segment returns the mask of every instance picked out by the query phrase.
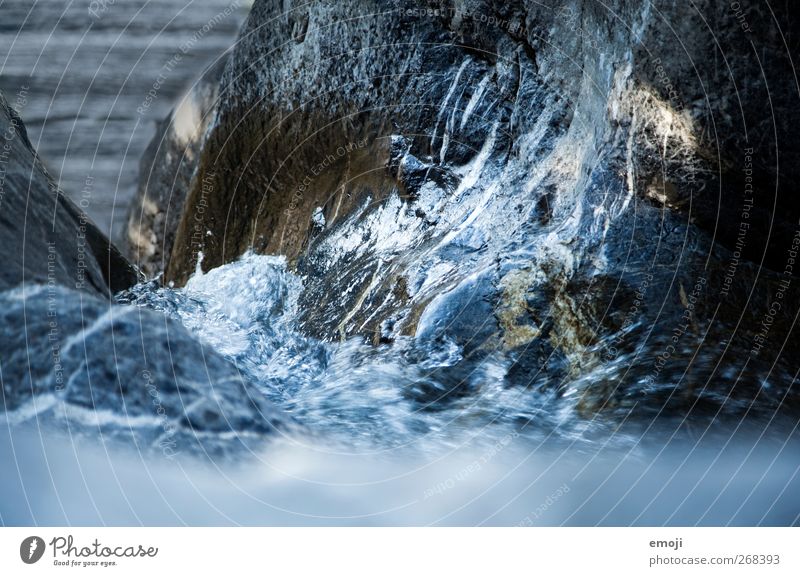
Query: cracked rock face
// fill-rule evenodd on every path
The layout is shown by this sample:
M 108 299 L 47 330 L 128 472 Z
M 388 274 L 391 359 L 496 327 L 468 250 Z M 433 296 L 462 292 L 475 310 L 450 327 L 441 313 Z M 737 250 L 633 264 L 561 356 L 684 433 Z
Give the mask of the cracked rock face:
M 800 350 L 790 331 L 798 308 L 796 255 L 800 213 L 795 187 L 800 151 L 792 127 L 798 125 L 800 92 L 791 60 L 798 53 L 787 31 L 797 29 L 796 8 L 755 6 L 740 15 L 724 2 L 595 2 L 278 2 L 257 0 L 219 83 L 219 97 L 190 152 L 196 157 L 178 195 L 185 200 L 165 269 L 166 279 L 183 285 L 196 268 L 201 251 L 204 271 L 236 259 L 247 251 L 286 255 L 304 281 L 301 322 L 307 334 L 330 340 L 359 336 L 378 344 L 403 336 L 452 339 L 465 349 L 465 363 L 496 355 L 506 359 L 508 385 L 545 384 L 566 396 L 580 396 L 579 409 L 587 415 L 618 410 L 669 413 L 796 409 L 799 397 L 790 388 Z M 163 190 L 152 211 L 166 213 Z M 129 235 L 143 234 L 132 219 Z

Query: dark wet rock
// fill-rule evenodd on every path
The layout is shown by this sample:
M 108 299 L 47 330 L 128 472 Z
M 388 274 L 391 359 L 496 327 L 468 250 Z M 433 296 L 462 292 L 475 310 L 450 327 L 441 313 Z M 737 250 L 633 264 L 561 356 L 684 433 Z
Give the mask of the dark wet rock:
M 138 279 L 136 271 L 90 220 L 58 189 L 31 145 L 24 124 L 10 103 L 0 94 L 0 225 L 3 245 L 7 256 L 0 270 L 0 290 L 12 288 L 23 283 L 27 285 L 51 283 L 106 297 L 135 283 Z M 25 98 L 21 92 L 17 97 Z
M 154 277 L 163 272 L 174 242 L 175 234 L 182 216 L 185 199 L 198 163 L 202 139 L 213 117 L 213 111 L 218 95 L 218 86 L 225 60 L 222 59 L 207 70 L 182 99 L 178 107 L 159 124 L 154 137 L 141 160 L 137 192 L 128 210 L 127 225 L 123 248 L 135 264 L 150 278 Z
M 166 269 L 166 278 L 180 285 L 195 271 L 201 251 L 205 271 L 250 251 L 285 254 L 306 283 L 300 302 L 303 330 L 326 340 L 360 336 L 377 344 L 405 336 L 454 339 L 473 352 L 493 355 L 514 367 L 509 384 L 524 382 L 521 372 L 545 365 L 555 388 L 583 414 L 638 410 L 650 414 L 697 409 L 711 415 L 798 407 L 798 394 L 791 389 L 800 350 L 792 332 L 799 303 L 795 240 L 800 238 L 799 141 L 791 131 L 800 121 L 799 91 L 792 66 L 798 48 L 781 32 L 797 28 L 797 9 L 788 5 L 733 13 L 728 3 L 614 2 L 416 2 L 281 3 L 257 0 L 219 85 L 220 99 L 202 143 Z

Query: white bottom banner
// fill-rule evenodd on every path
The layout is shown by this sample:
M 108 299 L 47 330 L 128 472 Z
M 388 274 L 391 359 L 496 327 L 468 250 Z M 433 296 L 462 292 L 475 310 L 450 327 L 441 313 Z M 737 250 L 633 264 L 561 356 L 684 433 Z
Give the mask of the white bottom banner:
M 353 575 L 488 574 L 538 574 L 551 570 L 621 575 L 634 574 L 800 574 L 797 548 L 800 531 L 788 528 L 361 528 L 49 528 L 0 528 L 0 574 L 16 575 L 49 573 L 134 575 L 147 574 L 245 574 L 254 569 L 266 574 L 316 574 L 328 573 Z

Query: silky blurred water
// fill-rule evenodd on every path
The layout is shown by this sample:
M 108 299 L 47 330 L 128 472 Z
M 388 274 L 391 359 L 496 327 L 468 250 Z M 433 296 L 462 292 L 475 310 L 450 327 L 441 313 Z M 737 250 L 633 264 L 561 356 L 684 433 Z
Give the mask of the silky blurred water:
M 123 0 L 101 2 L 86 0 L 1 0 L 0 13 L 0 88 L 12 104 L 18 101 L 17 95 L 24 91 L 24 106 L 19 110 L 33 144 L 64 191 L 77 202 L 88 189 L 89 207 L 82 206 L 105 233 L 115 239 L 120 238 L 126 210 L 136 188 L 139 160 L 155 130 L 156 122 L 164 118 L 178 99 L 207 66 L 230 49 L 251 2 L 247 0 Z M 156 84 L 156 95 L 148 107 L 147 95 Z

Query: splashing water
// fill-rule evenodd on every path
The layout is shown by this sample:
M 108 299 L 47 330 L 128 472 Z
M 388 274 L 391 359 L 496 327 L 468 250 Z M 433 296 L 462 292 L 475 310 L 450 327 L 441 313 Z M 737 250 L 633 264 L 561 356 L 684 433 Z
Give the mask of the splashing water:
M 323 342 L 303 335 L 297 327 L 298 298 L 303 286 L 302 279 L 288 270 L 284 257 L 247 254 L 237 261 L 202 273 L 199 269 L 182 289 L 160 287 L 154 283 L 141 284 L 127 293 L 122 301 L 157 310 L 179 320 L 202 341 L 224 355 L 244 376 L 313 435 L 321 435 L 334 444 L 380 449 L 434 445 L 450 446 L 473 440 L 490 443 L 519 430 L 540 438 L 569 419 L 565 401 L 552 392 L 533 393 L 523 388 L 509 388 L 505 381 L 509 361 L 496 353 L 473 363 L 464 358 L 463 349 L 447 337 L 426 340 L 402 336 L 390 344 L 374 346 L 357 337 L 338 342 Z M 574 421 L 570 432 L 581 434 Z

